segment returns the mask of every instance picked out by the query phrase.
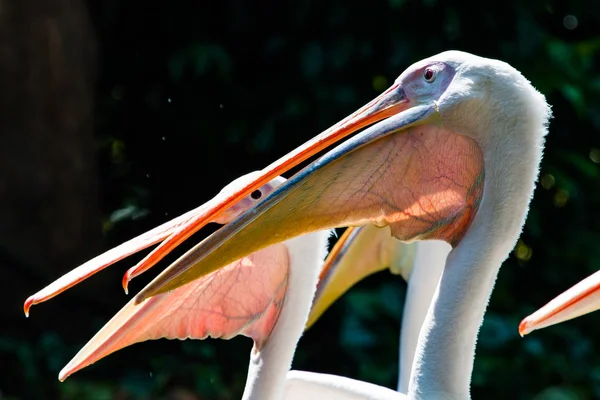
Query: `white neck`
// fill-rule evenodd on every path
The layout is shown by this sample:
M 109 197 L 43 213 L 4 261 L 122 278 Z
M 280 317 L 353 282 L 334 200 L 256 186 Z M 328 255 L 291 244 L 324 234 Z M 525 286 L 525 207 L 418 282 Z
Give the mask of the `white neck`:
M 327 253 L 327 241 L 331 231 L 321 231 L 294 238 L 283 243 L 287 248 L 289 253 L 290 269 L 286 294 L 278 320 L 263 348 L 257 352 L 253 349 L 250 359 L 247 380 L 242 400 L 278 400 L 282 398 L 287 373 L 290 369 L 296 346 L 304 330 L 315 293 L 321 267 Z
M 415 243 L 416 247 L 413 265 L 410 275 L 407 279 L 407 289 L 404 304 L 400 338 L 399 371 L 398 392 L 406 394 L 408 390 L 414 358 L 421 330 L 444 268 L 448 254 L 452 248 L 448 243 L 438 240 L 429 240 Z
M 500 267 L 517 241 L 524 223 L 538 173 L 547 118 L 549 113 L 542 96 L 533 99 L 533 108 L 529 101 L 533 93 L 518 92 L 501 104 L 494 104 L 489 114 L 498 116 L 487 121 L 487 131 L 474 136 L 483 153 L 485 166 L 484 190 L 479 209 L 469 229 L 459 244 L 451 251 L 420 336 L 409 388 L 409 399 L 470 399 L 470 381 L 473 365 L 477 336 Z M 512 115 L 501 112 L 510 109 L 521 109 Z

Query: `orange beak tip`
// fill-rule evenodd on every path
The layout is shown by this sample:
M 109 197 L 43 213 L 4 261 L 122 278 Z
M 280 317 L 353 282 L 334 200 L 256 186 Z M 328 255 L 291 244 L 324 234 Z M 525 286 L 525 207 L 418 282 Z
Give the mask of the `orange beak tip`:
M 126 295 L 128 295 L 128 284 L 130 280 L 129 273 L 126 273 L 123 277 L 122 282 L 122 286 L 124 290 Z
M 521 322 L 519 326 L 519 333 L 521 337 L 523 337 L 533 331 L 530 326 L 530 322 L 528 318 L 524 318 Z
M 25 301 L 24 306 L 24 313 L 27 318 L 29 317 L 29 312 L 31 307 L 34 303 L 34 296 L 31 296 Z

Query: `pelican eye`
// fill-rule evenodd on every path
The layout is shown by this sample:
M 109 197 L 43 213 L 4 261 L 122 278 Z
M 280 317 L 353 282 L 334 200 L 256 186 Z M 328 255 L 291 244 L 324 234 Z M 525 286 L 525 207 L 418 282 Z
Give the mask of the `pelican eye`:
M 257 200 L 261 198 L 262 196 L 262 192 L 259 190 L 254 190 L 250 195 L 251 198 L 255 200 Z
M 426 82 L 431 83 L 435 80 L 436 74 L 434 70 L 430 68 L 426 68 L 424 71 L 423 76 Z

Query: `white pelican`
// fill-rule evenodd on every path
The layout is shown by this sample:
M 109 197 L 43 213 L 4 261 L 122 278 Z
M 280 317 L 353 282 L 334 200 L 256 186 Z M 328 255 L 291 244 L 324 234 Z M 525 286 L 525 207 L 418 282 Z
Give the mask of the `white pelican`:
M 600 309 L 600 271 L 593 274 L 570 288 L 552 300 L 534 313 L 523 319 L 519 327 L 519 333 L 523 336 L 530 333 L 535 330 L 540 329 L 572 319 Z
M 77 354 L 59 374 L 61 382 L 73 373 L 126 346 L 147 340 L 163 338 L 178 339 L 194 338 L 203 339 L 209 336 L 228 339 L 239 334 L 251 337 L 254 341 L 254 347 L 251 353 L 244 399 L 277 400 L 282 399 L 286 376 L 289 370 L 297 343 L 304 329 L 318 279 L 320 268 L 326 255 L 329 231 L 318 231 L 274 245 L 256 252 L 202 278 L 167 293 L 156 296 L 136 306 L 132 300 L 113 317 Z M 227 217 L 220 220 L 224 224 L 286 180 L 282 178 L 276 178 L 228 211 Z M 233 181 L 224 191 L 250 178 L 250 174 Z
M 327 248 L 328 231 L 318 231 L 283 242 L 258 251 L 202 278 L 167 293 L 160 294 L 135 306 L 133 299 L 115 315 L 78 353 L 58 375 L 62 382 L 72 374 L 125 347 L 139 342 L 161 338 L 178 339 L 203 339 L 208 336 L 228 339 L 239 334 L 251 337 L 254 341 L 243 399 L 278 400 L 284 398 L 283 391 L 297 386 L 297 381 L 286 379 L 297 343 L 304 329 Z M 218 220 L 224 224 L 271 192 L 286 179 L 278 177 L 230 209 Z M 251 178 L 254 174 L 248 174 L 231 183 L 219 195 Z M 374 393 L 398 394 L 389 389 L 378 387 Z M 310 388 L 309 384 L 293 391 L 297 396 Z M 145 243 L 149 236 L 147 232 L 137 238 L 139 244 Z M 137 276 L 141 272 L 129 273 L 125 277 Z M 329 262 L 332 268 L 336 269 L 336 262 Z
M 270 195 L 193 248 L 165 270 L 136 296 L 135 302 L 140 303 L 153 296 L 176 289 L 264 248 L 308 233 L 342 226 L 389 225 L 393 236 L 402 241 L 433 239 L 444 240 L 453 245 L 420 334 L 408 390 L 410 399 L 468 398 L 476 339 L 499 268 L 520 235 L 537 177 L 550 110 L 543 96 L 516 70 L 505 63 L 456 51 L 448 51 L 418 62 L 402 73 L 393 86 L 357 112 L 263 170 L 250 182 L 197 213 L 156 248 L 137 268 L 142 269 L 160 260 L 165 254 L 207 223 L 218 219 L 222 213 L 267 182 L 356 130 L 386 118 L 335 148 L 295 175 Z M 344 391 L 350 387 L 316 380 L 312 383 L 323 390 Z M 30 305 L 39 298 L 28 299 Z

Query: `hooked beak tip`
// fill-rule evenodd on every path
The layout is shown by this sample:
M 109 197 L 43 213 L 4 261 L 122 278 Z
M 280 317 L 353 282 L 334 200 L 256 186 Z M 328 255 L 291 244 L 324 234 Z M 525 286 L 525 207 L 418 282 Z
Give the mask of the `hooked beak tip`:
M 126 295 L 128 295 L 128 284 L 130 280 L 130 275 L 129 270 L 123 277 L 122 282 L 122 286 Z
M 536 329 L 532 329 L 531 324 L 531 320 L 530 322 L 529 318 L 524 318 L 521 322 L 519 326 L 519 333 L 522 338 L 526 335 L 530 333 Z
M 31 307 L 34 303 L 35 299 L 34 300 L 34 296 L 31 296 L 25 301 L 24 306 L 24 313 L 27 318 L 29 317 L 29 312 Z

